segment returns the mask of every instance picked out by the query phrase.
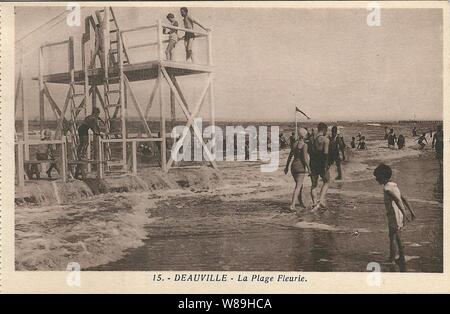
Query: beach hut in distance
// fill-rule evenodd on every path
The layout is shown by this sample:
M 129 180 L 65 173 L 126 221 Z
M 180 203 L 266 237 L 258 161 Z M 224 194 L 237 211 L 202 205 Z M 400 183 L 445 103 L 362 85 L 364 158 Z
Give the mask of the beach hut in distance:
M 41 133 L 45 128 L 45 107 L 50 106 L 57 124 L 55 132 L 59 137 L 45 142 L 45 144 L 54 144 L 61 148 L 63 173 L 64 182 L 73 167 L 85 167 L 87 172 L 95 168 L 97 177 L 102 178 L 107 172 L 137 172 L 137 148 L 142 142 L 152 146 L 158 153 L 160 167 L 166 172 L 173 167 L 173 161 L 166 146 L 169 135 L 166 129 L 166 106 L 170 106 L 171 120 L 175 122 L 175 107 L 177 103 L 186 118 L 186 124 L 200 141 L 204 147 L 204 151 L 213 167 L 218 168 L 211 157 L 212 152 L 203 141 L 201 134 L 193 122 L 202 108 L 205 98 L 209 97 L 209 107 L 211 126 L 215 123 L 214 108 L 212 52 L 211 45 L 211 32 L 196 30 L 189 30 L 163 23 L 159 20 L 153 24 L 130 28 L 119 27 L 118 21 L 111 6 L 95 10 L 85 18 L 85 25 L 80 45 L 74 43 L 74 38 L 70 37 L 64 41 L 44 43 L 39 47 L 39 75 L 33 78 L 39 82 L 39 120 Z M 165 46 L 168 41 L 164 39 L 163 29 L 175 29 L 181 33 L 188 31 L 195 34 L 195 38 L 204 39 L 196 42 L 200 49 L 205 49 L 207 62 L 201 64 L 182 61 L 166 60 L 164 52 Z M 94 145 L 94 156 L 90 156 L 89 152 L 86 160 L 80 160 L 77 155 L 76 148 L 79 142 L 77 128 L 85 115 L 90 113 L 93 108 L 99 108 L 101 112 L 100 116 L 104 123 L 104 134 L 103 138 L 91 134 L 90 144 Z M 30 146 L 43 144 L 43 141 L 34 141 L 28 137 L 28 108 L 23 103 L 23 83 L 19 81 L 24 77 L 20 74 L 16 91 L 16 107 L 22 107 L 24 130 L 22 139 L 16 139 L 18 155 L 19 182 L 23 185 L 24 167 L 31 162 L 39 162 L 30 160 Z M 176 78 L 197 75 L 204 80 L 204 85 L 194 104 L 188 102 Z M 51 73 L 44 67 L 52 57 L 48 47 L 67 46 L 67 67 Z M 144 131 L 136 135 L 127 132 L 127 122 L 131 121 L 126 109 L 133 106 Z M 145 104 L 140 103 L 133 89 L 133 82 L 149 82 L 149 101 Z M 49 88 L 49 84 L 58 84 L 67 88 L 67 95 L 63 103 L 57 103 Z M 144 38 L 157 38 L 152 41 L 143 41 L 126 46 L 124 40 L 128 34 L 144 33 Z M 152 51 L 150 60 L 133 62 L 133 54 L 138 49 Z M 159 129 L 152 124 L 152 130 L 148 121 L 151 111 L 159 104 Z M 81 69 L 75 69 L 75 46 L 81 48 Z M 164 102 L 163 85 L 167 86 L 170 97 L 170 104 Z

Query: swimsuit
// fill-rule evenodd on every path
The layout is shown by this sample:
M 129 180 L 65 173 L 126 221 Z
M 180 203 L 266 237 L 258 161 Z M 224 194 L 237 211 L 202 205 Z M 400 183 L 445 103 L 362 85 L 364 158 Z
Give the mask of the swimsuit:
M 399 136 L 397 143 L 397 144 L 399 148 L 403 148 L 405 143 L 405 139 L 404 138 Z
M 188 17 L 186 17 L 183 19 L 184 23 L 184 27 L 187 29 L 192 29 L 193 31 L 193 23 L 190 22 L 190 18 Z M 194 33 L 185 31 L 185 34 L 184 38 L 186 41 L 192 38 L 193 39 L 195 38 L 195 34 Z
M 399 230 L 403 227 L 403 215 L 401 211 L 398 207 L 395 202 L 387 192 L 389 191 L 395 195 L 401 200 L 401 194 L 396 183 L 392 182 L 389 182 L 384 185 L 383 189 L 384 193 L 384 200 L 385 204 L 389 230 L 391 232 L 395 232 Z
M 100 132 L 98 125 L 98 118 L 97 118 L 92 115 L 88 115 L 90 116 L 87 116 L 78 129 L 78 132 L 80 136 L 87 136 L 88 134 L 88 130 L 91 129 L 96 134 Z
M 298 144 L 293 147 L 294 155 L 294 159 L 291 166 L 291 174 L 292 174 L 294 178 L 300 174 L 304 174 L 306 172 L 305 169 L 306 162 L 304 156 L 304 144 L 301 149 L 300 147 L 299 149 Z
M 337 136 L 334 138 L 330 136 L 329 138 L 330 140 L 329 152 L 330 158 L 330 162 L 331 164 L 335 162 L 339 163 L 341 159 L 340 156 L 340 150 L 343 149 L 343 142 L 341 138 Z
M 172 29 L 170 29 L 169 34 L 169 41 L 172 41 L 177 42 L 178 40 L 178 34 L 177 32 L 179 31 Z M 173 27 L 178 27 L 178 23 L 177 21 L 173 21 L 175 22 L 171 23 Z
M 329 169 L 327 163 L 327 154 L 326 154 L 322 151 L 318 151 L 317 148 L 312 152 L 310 162 L 311 176 L 316 177 L 320 176 L 324 182 L 328 182 L 329 178 Z M 316 145 L 316 143 L 312 143 L 312 145 Z
M 388 145 L 391 146 L 395 146 L 395 138 L 396 138 L 395 134 L 390 134 L 388 137 Z

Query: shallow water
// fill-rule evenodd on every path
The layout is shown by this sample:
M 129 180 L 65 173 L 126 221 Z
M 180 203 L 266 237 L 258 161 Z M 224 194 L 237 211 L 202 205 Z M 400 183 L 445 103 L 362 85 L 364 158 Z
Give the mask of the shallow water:
M 291 191 L 286 191 L 285 195 L 261 199 L 254 190 L 255 199 L 242 201 L 225 201 L 220 196 L 180 197 L 160 201 L 156 209 L 149 210 L 148 215 L 155 219 L 146 228 L 148 236 L 143 247 L 130 250 L 121 260 L 97 267 L 91 270 L 180 270 L 198 271 L 203 270 L 228 271 L 365 271 L 369 262 L 380 262 L 383 271 L 393 271 L 386 262 L 388 254 L 388 243 L 387 228 L 381 187 L 373 180 L 366 181 L 332 184 L 328 199 L 329 210 L 321 214 L 297 213 L 287 212 Z M 407 267 L 410 272 L 443 272 L 442 246 L 443 240 L 442 182 L 438 178 L 438 164 L 429 154 L 420 157 L 406 159 L 392 165 L 394 169 L 394 180 L 409 199 L 419 219 L 407 226 L 402 234 L 408 262 Z M 305 190 L 304 197 L 309 199 Z

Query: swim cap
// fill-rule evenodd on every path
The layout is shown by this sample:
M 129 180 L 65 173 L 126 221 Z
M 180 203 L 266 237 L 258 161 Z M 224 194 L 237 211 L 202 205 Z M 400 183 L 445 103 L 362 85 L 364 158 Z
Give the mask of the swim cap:
M 302 128 L 299 128 L 298 131 L 298 135 L 303 138 L 305 138 L 306 137 L 308 133 L 306 129 Z

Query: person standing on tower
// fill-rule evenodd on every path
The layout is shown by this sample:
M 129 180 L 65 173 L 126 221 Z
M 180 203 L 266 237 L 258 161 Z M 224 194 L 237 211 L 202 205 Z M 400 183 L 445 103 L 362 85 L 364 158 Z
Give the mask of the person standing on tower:
M 165 52 L 166 54 L 166 59 L 169 60 L 173 60 L 173 51 L 175 48 L 176 44 L 178 41 L 178 33 L 177 29 L 175 29 L 163 28 L 163 33 L 169 35 L 169 41 Z M 172 26 L 177 27 L 179 26 L 178 22 L 175 19 L 174 15 L 170 12 L 166 17 Z
M 210 31 L 210 29 L 206 28 L 197 21 L 190 16 L 188 14 L 188 10 L 185 6 L 180 9 L 181 16 L 183 17 L 184 27 L 187 29 L 193 29 L 195 24 L 202 28 L 202 29 L 206 31 Z M 184 37 L 184 41 L 186 53 L 186 61 L 191 60 L 193 64 L 194 63 L 194 59 L 192 47 L 193 47 L 193 41 L 195 37 L 195 33 L 186 31 Z

